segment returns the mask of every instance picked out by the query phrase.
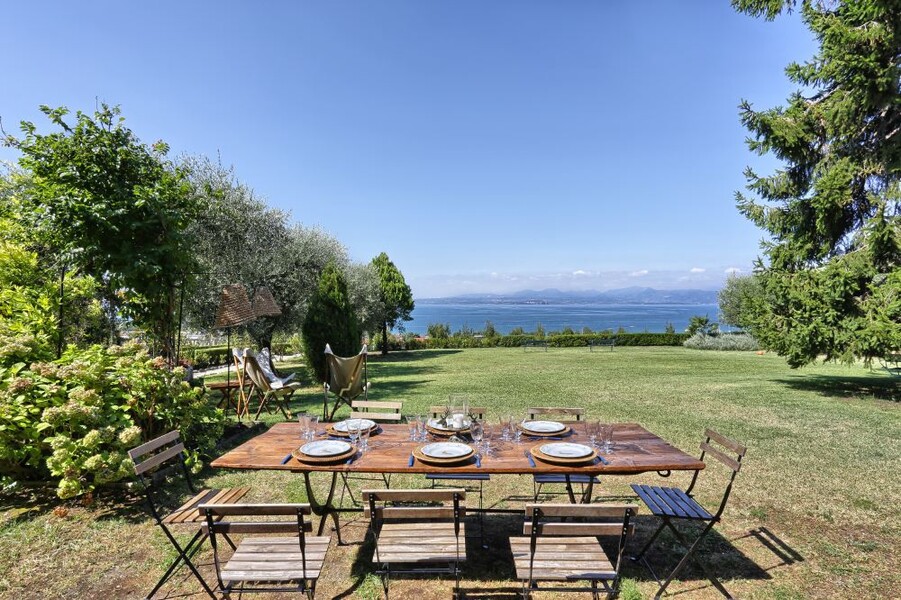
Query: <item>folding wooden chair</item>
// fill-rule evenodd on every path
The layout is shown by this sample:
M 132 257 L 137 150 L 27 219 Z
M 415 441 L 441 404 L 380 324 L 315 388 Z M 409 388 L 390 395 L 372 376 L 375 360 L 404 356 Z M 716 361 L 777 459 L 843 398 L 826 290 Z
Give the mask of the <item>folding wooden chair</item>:
M 310 504 L 201 504 L 198 509 L 205 519 L 214 553 L 214 560 L 218 585 L 225 598 L 230 598 L 230 593 L 261 592 L 292 592 L 304 593 L 312 600 L 330 541 L 329 536 L 315 537 L 305 535 L 312 530 L 312 523 L 305 517 L 311 514 Z M 223 566 L 217 535 L 253 534 L 243 537 Z M 232 519 L 236 517 L 259 517 L 263 519 L 250 522 Z M 284 537 L 256 536 L 260 534 L 284 534 Z
M 480 532 L 479 536 L 481 545 L 486 548 L 484 541 L 483 512 L 483 486 L 485 482 L 490 480 L 490 475 L 481 473 L 475 474 L 432 473 L 426 475 L 426 480 L 431 482 L 431 489 L 463 486 L 466 491 L 472 493 L 478 493 L 480 511 L 478 515 Z M 483 419 L 487 411 L 486 407 L 469 407 L 469 414 L 479 419 Z M 430 411 L 433 419 L 445 416 L 446 406 L 431 406 Z M 439 482 L 450 482 L 445 485 Z
M 270 401 L 275 403 L 277 408 L 282 412 L 286 419 L 290 420 L 292 417 L 287 404 L 294 392 L 302 386 L 299 382 L 293 382 L 281 385 L 270 381 L 260 366 L 256 356 L 249 354 L 244 355 L 244 374 L 251 379 L 252 385 L 247 397 L 248 401 L 256 395 L 259 399 L 259 403 L 254 419 L 256 421 L 264 408 L 271 410 L 269 406 Z
M 390 574 L 428 574 L 443 573 L 455 576 L 454 598 L 459 598 L 460 563 L 466 560 L 465 527 L 462 521 L 465 515 L 465 490 L 461 489 L 436 490 L 363 490 L 364 515 L 370 519 L 371 530 L 376 542 L 374 561 L 379 566 L 376 572 L 382 577 L 385 593 L 388 597 Z M 440 505 L 424 506 L 420 503 L 441 503 Z M 435 567 L 436 563 L 447 566 Z M 409 503 L 419 503 L 413 507 Z
M 705 456 L 711 456 L 724 465 L 732 472 L 718 509 L 713 515 L 697 502 L 691 495 L 700 471 L 695 471 L 688 488 L 684 491 L 677 488 L 631 484 L 632 488 L 654 515 L 661 519 L 661 524 L 638 554 L 631 558 L 635 561 L 641 560 L 659 583 L 659 579 L 644 558 L 646 552 L 664 528 L 668 527 L 677 539 L 688 551 L 661 585 L 655 597 L 659 599 L 673 579 L 694 555 L 702 540 L 720 519 L 725 508 L 735 479 L 741 467 L 741 462 L 747 450 L 745 446 L 710 429 L 705 429 L 706 440 L 700 444 L 701 451 L 700 460 L 704 460 Z M 697 521 L 707 523 L 692 545 L 673 525 L 674 520 Z M 727 598 L 733 597 L 706 566 L 695 558 L 695 563 L 702 569 L 709 580 Z M 715 443 L 734 454 L 735 458 L 710 443 Z
M 619 592 L 620 570 L 626 539 L 633 527 L 629 521 L 637 513 L 637 506 L 624 504 L 531 504 L 526 506 L 523 533 L 529 537 L 511 537 L 510 541 L 517 578 L 523 582 L 522 594 L 525 600 L 529 599 L 533 590 L 550 591 L 590 591 L 594 600 L 599 597 L 599 582 L 610 600 Z M 619 540 L 615 557 L 608 556 L 598 540 L 599 536 L 617 536 Z M 558 582 L 589 581 L 589 587 L 538 587 L 539 582 Z
M 144 489 L 151 514 L 177 552 L 177 556 L 146 598 L 151 598 L 172 575 L 180 564 L 184 563 L 198 580 L 203 588 L 212 598 L 217 598 L 197 570 L 191 559 L 208 535 L 201 526 L 204 518 L 198 513 L 197 507 L 204 502 L 211 502 L 219 504 L 229 504 L 237 502 L 246 495 L 250 488 L 204 489 L 199 492 L 194 488 L 183 454 L 185 449 L 178 431 L 172 431 L 129 451 L 129 456 L 135 464 L 135 473 Z M 164 516 L 157 498 L 161 493 L 155 480 L 162 474 L 157 472 L 157 478 L 150 471 L 165 466 L 175 466 L 179 464 L 189 489 L 194 496 L 174 511 Z M 170 530 L 173 526 L 197 529 L 187 545 L 182 546 Z
M 398 423 L 402 418 L 401 411 L 403 402 L 357 401 L 353 401 L 351 405 L 352 412 L 350 418 L 368 419 L 377 422 Z M 342 472 L 340 475 L 342 479 L 342 488 L 339 506 L 342 502 L 346 491 L 354 505 L 360 504 L 355 498 L 349 484 L 350 479 L 361 481 L 382 481 L 386 487 L 390 487 L 391 473 L 382 473 L 378 478 L 364 475 L 356 475 Z
M 562 484 L 566 486 L 566 492 L 572 503 L 576 502 L 574 493 L 571 484 L 576 483 L 581 486 L 583 496 L 588 483 L 599 484 L 600 480 L 596 476 L 584 475 L 569 475 L 568 480 L 566 475 L 554 474 L 533 475 L 533 498 L 536 503 L 544 485 L 552 484 Z M 551 417 L 569 420 L 573 417 L 580 422 L 585 413 L 585 408 L 565 407 L 533 407 L 526 410 L 531 421 L 539 417 Z

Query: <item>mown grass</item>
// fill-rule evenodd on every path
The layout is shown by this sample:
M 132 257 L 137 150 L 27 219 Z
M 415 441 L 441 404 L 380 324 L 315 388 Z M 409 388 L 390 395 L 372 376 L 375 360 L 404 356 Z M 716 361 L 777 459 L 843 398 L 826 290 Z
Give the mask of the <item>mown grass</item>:
M 736 595 L 749 598 L 892 597 L 901 583 L 897 544 L 901 521 L 901 477 L 896 468 L 901 451 L 900 380 L 860 367 L 820 365 L 792 372 L 779 357 L 749 353 L 706 352 L 679 348 L 617 348 L 614 352 L 582 349 L 426 351 L 375 356 L 370 360 L 371 400 L 403 400 L 405 413 L 422 413 L 452 393 L 462 393 L 493 411 L 521 414 L 532 405 L 586 406 L 595 417 L 616 421 L 636 421 L 689 453 L 695 453 L 704 427 L 711 427 L 744 442 L 750 449 L 722 522 L 702 554 Z M 66 504 L 69 514 L 62 518 L 51 511 L 57 503 L 42 496 L 9 498 L 0 508 L 0 598 L 142 597 L 173 555 L 136 500 L 109 493 L 91 507 Z M 345 534 L 352 545 L 332 548 L 317 597 L 379 597 L 381 585 L 370 573 L 371 550 L 362 520 L 348 519 Z M 512 569 L 505 540 L 517 530 L 515 517 L 488 519 L 488 552 L 471 539 L 464 583 L 472 597 L 513 598 Z M 305 501 L 302 478 L 285 473 L 219 471 L 202 474 L 203 486 L 252 485 L 252 500 Z M 527 477 L 495 477 L 486 488 L 486 503 L 519 506 L 532 487 Z M 449 598 L 451 584 L 441 579 L 396 579 L 392 584 L 393 598 Z M 652 598 L 656 585 L 645 570 L 627 562 L 622 598 Z M 719 598 L 697 569 L 688 570 L 671 589 L 688 598 Z M 712 466 L 702 476 L 697 495 L 703 504 L 714 507 L 722 495 L 725 474 Z M 597 497 L 626 495 L 633 481 L 660 483 L 660 477 L 607 477 Z M 666 571 L 681 556 L 672 539 L 664 536 L 650 558 L 657 571 Z M 322 388 L 310 385 L 297 395 L 292 410 L 321 410 Z M 198 585 L 183 575 L 163 590 L 165 596 L 197 595 Z M 637 548 L 651 532 L 654 523 L 645 515 L 631 544 Z M 397 477 L 391 485 L 422 485 L 420 478 Z M 687 474 L 673 474 L 667 484 L 686 486 Z M 212 581 L 209 553 L 203 553 L 204 570 Z M 275 415 L 265 415 L 267 424 L 278 420 Z

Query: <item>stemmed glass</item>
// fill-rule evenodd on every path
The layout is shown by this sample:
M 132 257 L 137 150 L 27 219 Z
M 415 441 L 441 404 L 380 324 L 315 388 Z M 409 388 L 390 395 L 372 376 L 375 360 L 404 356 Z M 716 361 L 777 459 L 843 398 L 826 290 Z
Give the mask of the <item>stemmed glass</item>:
M 482 443 L 484 431 L 482 422 L 478 420 L 474 419 L 470 425 L 470 433 L 472 438 L 476 445 L 477 450 L 481 450 Z

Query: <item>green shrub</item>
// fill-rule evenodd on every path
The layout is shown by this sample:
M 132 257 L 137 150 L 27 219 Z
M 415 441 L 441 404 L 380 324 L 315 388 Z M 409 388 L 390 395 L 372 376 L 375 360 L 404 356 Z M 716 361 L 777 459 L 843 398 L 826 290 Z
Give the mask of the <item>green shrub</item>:
M 184 371 L 180 369 L 170 371 L 162 358 L 151 359 L 143 348 L 134 343 L 106 348 L 95 346 L 82 350 L 71 348 L 57 362 L 35 362 L 28 366 L 23 363 L 0 369 L 0 477 L 16 479 L 58 479 L 57 493 L 62 498 L 69 498 L 92 490 L 97 486 L 133 476 L 132 464 L 127 455 L 128 449 L 172 429 L 180 430 L 185 441 L 193 450 L 189 459 L 195 463 L 200 455 L 211 451 L 221 436 L 224 425 L 224 413 L 209 406 L 200 389 L 192 389 L 184 380 Z
M 760 349 L 759 342 L 752 336 L 745 333 L 732 333 L 713 335 L 708 335 L 701 333 L 697 333 L 683 343 L 684 347 L 706 350 L 735 351 L 752 351 Z
M 327 368 L 324 351 L 328 343 L 337 356 L 351 356 L 360 352 L 360 327 L 354 308 L 349 299 L 346 281 L 340 270 L 335 265 L 331 264 L 324 269 L 310 303 L 302 328 L 305 356 L 310 367 L 319 381 L 327 381 Z

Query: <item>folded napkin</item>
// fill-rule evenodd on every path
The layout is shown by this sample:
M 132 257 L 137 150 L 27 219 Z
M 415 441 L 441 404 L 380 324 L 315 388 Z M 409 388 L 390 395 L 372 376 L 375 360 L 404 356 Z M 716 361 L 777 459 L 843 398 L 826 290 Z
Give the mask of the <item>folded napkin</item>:
M 609 461 L 602 456 L 600 455 L 598 455 L 598 457 L 599 461 L 606 465 L 610 465 Z
M 477 468 L 481 468 L 481 456 L 478 454 L 477 453 L 475 463 Z
M 282 465 L 287 464 L 292 458 L 292 454 L 290 453 L 284 457 L 281 462 Z
M 352 463 L 358 457 L 358 453 L 354 453 L 346 462 L 348 465 Z
M 412 467 L 414 463 L 414 456 L 411 452 L 408 463 L 408 467 Z
M 525 455 L 531 467 L 535 469 L 536 465 L 533 458 L 530 453 L 527 452 Z

